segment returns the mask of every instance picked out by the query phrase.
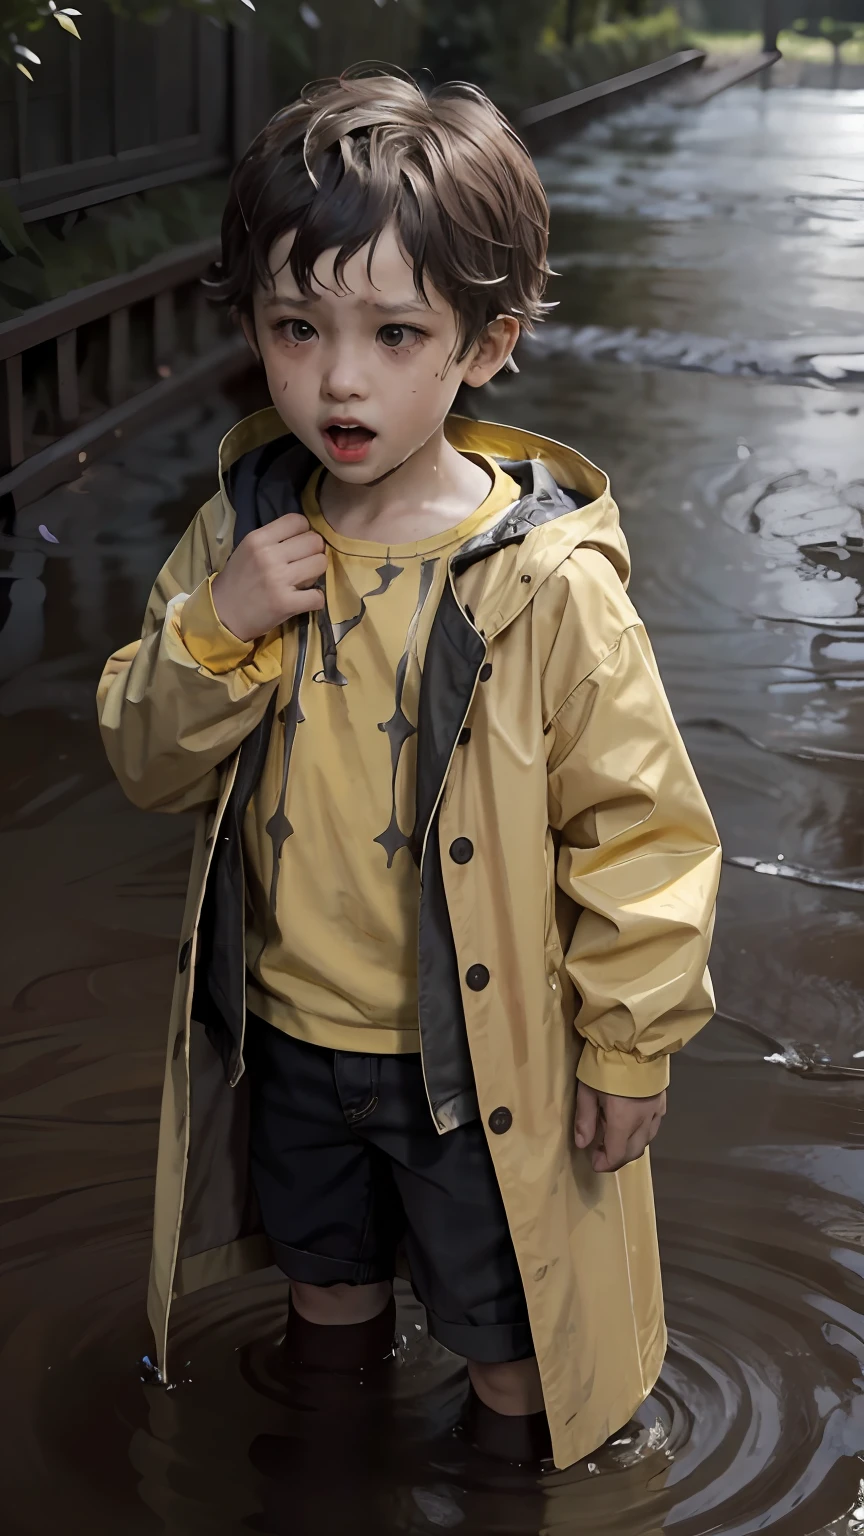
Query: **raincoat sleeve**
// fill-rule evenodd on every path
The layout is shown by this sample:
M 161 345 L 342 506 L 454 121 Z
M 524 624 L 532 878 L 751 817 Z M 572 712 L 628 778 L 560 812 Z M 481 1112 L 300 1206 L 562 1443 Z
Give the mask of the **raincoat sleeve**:
M 216 547 L 209 526 L 209 506 L 202 509 L 158 576 L 147 605 L 141 638 L 117 651 L 107 662 L 96 693 L 100 727 L 110 764 L 131 802 L 144 809 L 179 811 L 207 803 L 218 795 L 218 769 L 260 720 L 281 677 L 282 653 L 281 630 L 249 645 L 223 627 L 214 610 L 210 588 L 215 566 L 224 564 L 224 552 Z
M 644 628 L 638 621 L 623 631 L 611 649 L 567 697 L 551 722 L 552 746 L 548 760 L 550 825 L 559 833 L 557 883 L 581 909 L 564 961 L 582 1003 L 574 1024 L 585 1041 L 578 1069 L 578 1079 L 597 1090 L 623 1096 L 648 1097 L 668 1086 L 670 1056 L 708 1022 L 715 1008 L 707 965 L 720 867 L 720 850 L 716 829 L 673 718 Z

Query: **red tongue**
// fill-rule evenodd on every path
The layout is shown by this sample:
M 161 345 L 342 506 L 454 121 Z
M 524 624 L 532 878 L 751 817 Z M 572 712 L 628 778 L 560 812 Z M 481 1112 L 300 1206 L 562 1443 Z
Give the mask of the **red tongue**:
M 361 427 L 349 428 L 334 426 L 328 429 L 328 433 L 337 447 L 344 450 L 369 441 L 375 434 L 367 429 Z

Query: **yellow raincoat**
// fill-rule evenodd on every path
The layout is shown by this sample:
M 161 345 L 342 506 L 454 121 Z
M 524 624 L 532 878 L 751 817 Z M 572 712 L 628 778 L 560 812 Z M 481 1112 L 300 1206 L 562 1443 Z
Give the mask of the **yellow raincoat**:
M 461 1007 L 476 1092 L 523 1279 L 557 1466 L 563 1468 L 592 1451 L 627 1421 L 658 1379 L 666 1340 L 648 1153 L 616 1174 L 597 1175 L 572 1141 L 577 1077 L 599 1090 L 634 1097 L 654 1095 L 668 1083 L 669 1057 L 710 1019 L 714 1001 L 706 968 L 720 863 L 717 834 L 669 709 L 645 632 L 624 591 L 630 564 L 606 476 L 574 451 L 533 434 L 452 417 L 446 430 L 455 447 L 533 463 L 540 492 L 493 543 L 450 571 L 444 645 L 430 615 L 416 637 L 423 671 L 418 742 L 418 805 L 424 892 L 446 904 L 454 960 L 451 969 L 419 940 L 430 1014 L 451 986 L 448 1017 Z M 237 670 L 217 676 L 198 664 L 183 643 L 183 603 L 231 555 L 236 521 L 223 478 L 240 457 L 285 432 L 274 410 L 241 421 L 220 446 L 220 491 L 201 510 L 156 580 L 140 638 L 110 658 L 99 687 L 100 724 L 109 758 L 129 798 L 142 808 L 199 813 L 170 1026 L 159 1146 L 149 1309 L 162 1374 L 168 1379 L 168 1321 L 172 1299 L 271 1262 L 249 1192 L 242 1032 L 222 1055 L 192 1012 L 209 871 L 229 820 L 242 746 L 296 679 L 304 621 L 295 620 Z M 442 1135 L 464 1116 L 466 1097 L 443 1090 L 429 1097 Z M 551 479 L 579 494 L 574 511 L 552 505 L 543 488 Z M 452 841 L 468 837 L 476 853 L 466 865 L 446 857 Z M 427 678 L 441 705 L 422 719 Z

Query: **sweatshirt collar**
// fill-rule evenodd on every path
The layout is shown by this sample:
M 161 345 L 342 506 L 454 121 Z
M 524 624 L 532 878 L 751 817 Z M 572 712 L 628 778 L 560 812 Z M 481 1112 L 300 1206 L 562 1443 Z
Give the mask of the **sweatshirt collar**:
M 547 437 L 500 424 L 473 421 L 452 415 L 444 423 L 448 441 L 460 451 L 490 454 L 519 485 L 523 495 L 492 527 L 468 540 L 450 559 L 454 579 L 478 563 L 507 550 L 508 558 L 487 568 L 477 614 L 489 638 L 512 621 L 536 593 L 540 585 L 581 545 L 604 555 L 625 587 L 629 576 L 629 557 L 606 474 L 576 451 Z M 299 496 L 318 459 L 287 432 L 275 408 L 269 407 L 239 422 L 222 441 L 219 458 L 220 487 L 226 523 L 234 510 L 229 492 L 241 473 L 250 472 L 258 483 L 256 521 L 261 520 L 262 505 L 272 500 L 266 493 L 268 465 L 280 461 L 292 483 L 291 492 L 299 507 Z M 269 511 L 270 517 L 287 508 L 282 493 Z M 238 523 L 248 521 L 238 507 Z

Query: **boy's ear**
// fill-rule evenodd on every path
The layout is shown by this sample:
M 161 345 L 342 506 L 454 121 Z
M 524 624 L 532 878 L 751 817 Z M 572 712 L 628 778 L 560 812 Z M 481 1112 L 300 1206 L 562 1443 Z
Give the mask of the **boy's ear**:
M 241 313 L 241 325 L 248 344 L 258 362 L 262 361 L 257 341 L 257 337 L 253 318 L 245 313 Z
M 486 325 L 474 345 L 467 368 L 463 376 L 463 382 L 473 387 L 479 387 L 486 383 L 506 365 L 520 334 L 520 323 L 513 315 L 500 315 Z

